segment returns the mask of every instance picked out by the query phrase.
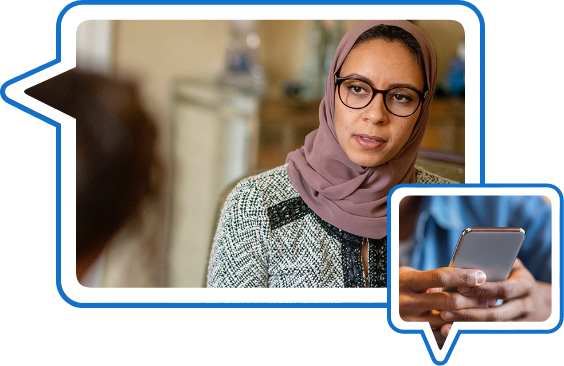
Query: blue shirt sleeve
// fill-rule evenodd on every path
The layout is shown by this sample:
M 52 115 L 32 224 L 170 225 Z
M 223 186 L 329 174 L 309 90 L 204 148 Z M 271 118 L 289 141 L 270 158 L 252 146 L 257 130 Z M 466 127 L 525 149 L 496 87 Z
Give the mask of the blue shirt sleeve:
M 432 196 L 421 199 L 420 213 L 415 230 L 415 242 L 410 265 L 415 269 L 426 270 L 448 266 L 462 231 L 469 227 L 519 227 L 525 229 L 526 237 L 518 256 L 537 280 L 551 283 L 551 206 L 542 198 L 538 196 Z

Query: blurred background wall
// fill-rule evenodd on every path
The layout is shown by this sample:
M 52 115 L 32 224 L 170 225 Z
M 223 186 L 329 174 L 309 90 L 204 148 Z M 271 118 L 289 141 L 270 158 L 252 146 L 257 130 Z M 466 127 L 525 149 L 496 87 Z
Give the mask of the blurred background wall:
M 116 237 L 116 243 L 98 264 L 96 286 L 145 286 L 200 287 L 204 285 L 207 260 L 218 213 L 218 198 L 230 183 L 242 176 L 284 164 L 285 154 L 301 145 L 306 134 L 318 126 L 317 113 L 320 95 L 310 87 L 315 81 L 312 75 L 323 71 L 318 59 L 332 59 L 330 53 L 344 32 L 358 21 L 270 20 L 266 21 L 236 22 L 212 20 L 166 21 L 142 20 L 92 20 L 81 24 L 77 33 L 77 67 L 88 69 L 137 81 L 148 110 L 159 123 L 162 155 L 167 163 L 167 193 L 161 207 L 148 210 L 150 230 L 160 233 L 146 233 L 133 237 L 125 233 Z M 452 157 L 458 173 L 463 172 L 464 146 L 464 89 L 453 87 L 463 54 L 464 30 L 458 22 L 444 20 L 423 20 L 413 22 L 424 30 L 436 47 L 439 64 L 438 76 L 440 85 L 433 106 L 432 115 L 423 145 L 431 154 L 436 153 Z M 154 249 L 146 250 L 139 243 L 143 241 Z

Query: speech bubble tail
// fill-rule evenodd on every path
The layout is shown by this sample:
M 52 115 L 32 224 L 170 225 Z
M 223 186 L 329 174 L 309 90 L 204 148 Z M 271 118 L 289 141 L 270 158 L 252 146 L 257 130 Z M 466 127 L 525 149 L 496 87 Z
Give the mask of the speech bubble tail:
M 457 330 L 451 330 L 445 340 L 441 339 L 439 331 L 433 331 L 429 325 L 429 328 L 424 331 L 422 335 L 434 363 L 438 365 L 444 365 L 448 360 L 453 350 L 457 340 Z

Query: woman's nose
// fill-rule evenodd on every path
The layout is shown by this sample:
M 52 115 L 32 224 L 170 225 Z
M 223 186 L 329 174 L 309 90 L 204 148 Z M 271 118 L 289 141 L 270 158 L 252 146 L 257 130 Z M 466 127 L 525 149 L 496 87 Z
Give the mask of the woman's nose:
M 379 92 L 374 98 L 369 105 L 364 108 L 365 109 L 364 118 L 368 121 L 372 123 L 387 123 L 389 116 L 388 111 L 385 105 L 383 95 Z

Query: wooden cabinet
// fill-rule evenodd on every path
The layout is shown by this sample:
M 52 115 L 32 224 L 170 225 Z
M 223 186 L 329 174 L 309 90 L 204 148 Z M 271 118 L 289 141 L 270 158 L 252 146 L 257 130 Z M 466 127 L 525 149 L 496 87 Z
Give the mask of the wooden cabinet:
M 275 167 L 281 165 L 285 162 L 286 155 L 291 151 L 300 148 L 303 144 L 305 136 L 319 126 L 319 120 L 318 113 L 320 100 L 305 100 L 297 99 L 266 99 L 261 102 L 259 110 L 259 118 L 260 124 L 259 131 L 259 152 L 257 160 L 257 164 L 258 168 L 266 168 Z
M 446 99 L 435 99 L 431 105 L 430 116 L 425 134 L 421 146 L 422 149 L 433 150 L 456 154 L 464 156 L 465 152 L 465 106 L 464 99 L 455 99 L 450 98 Z

